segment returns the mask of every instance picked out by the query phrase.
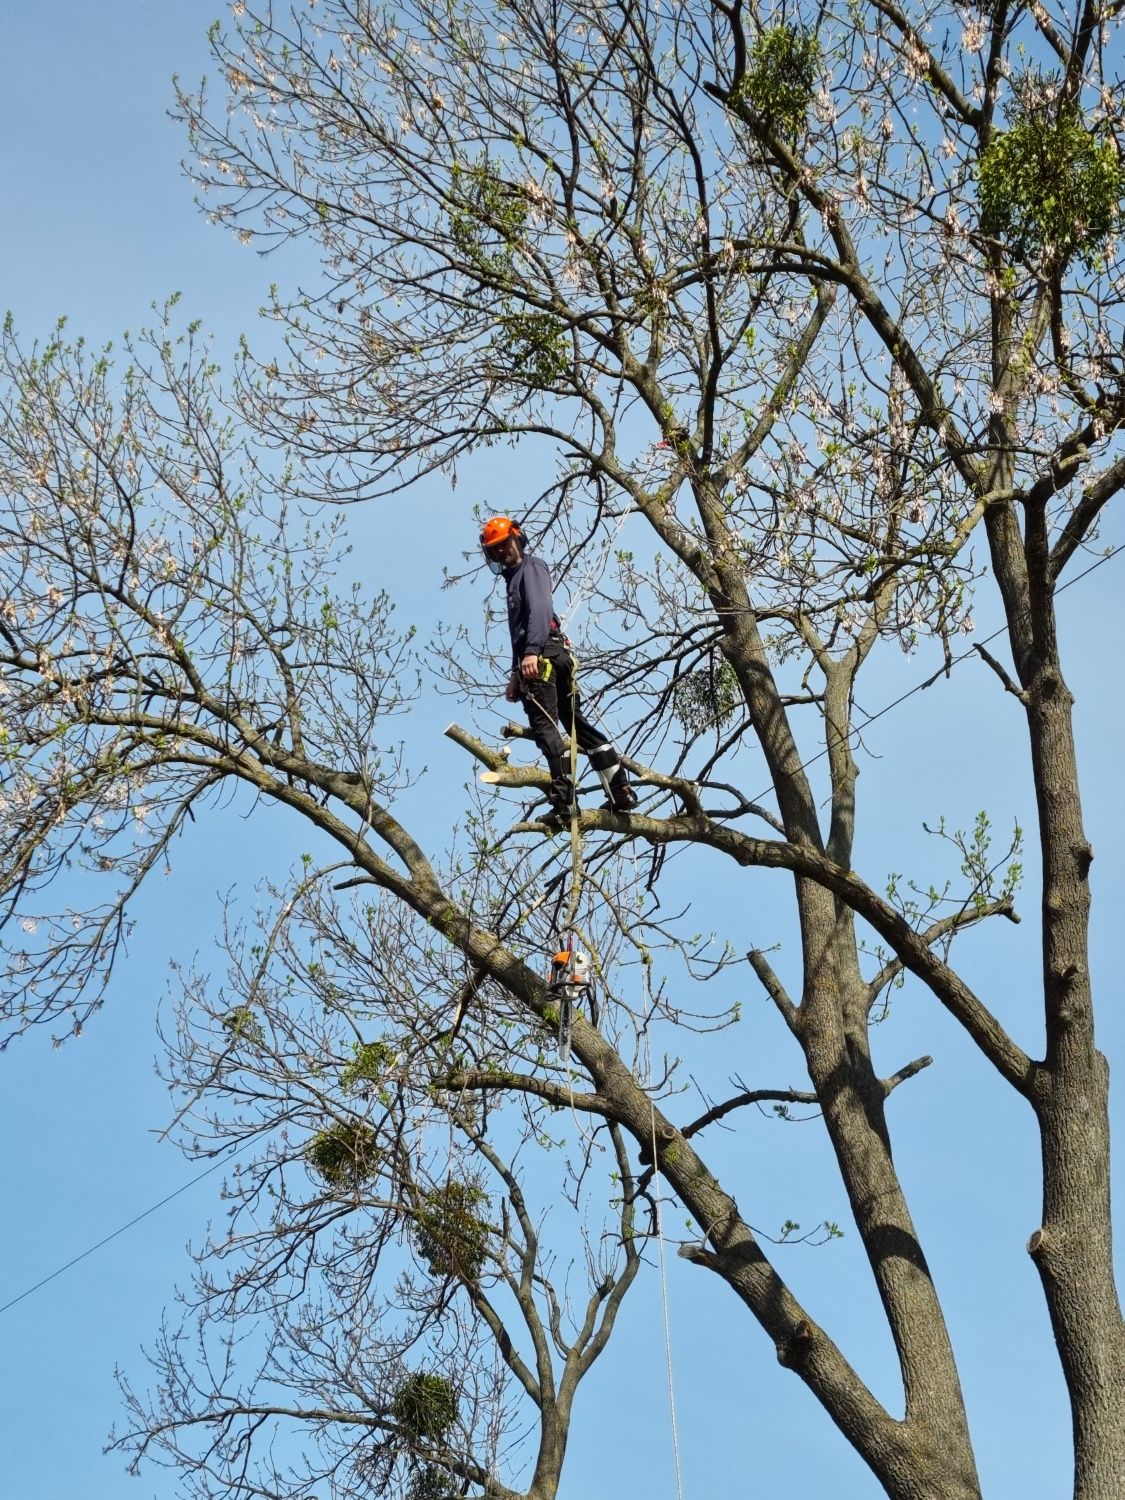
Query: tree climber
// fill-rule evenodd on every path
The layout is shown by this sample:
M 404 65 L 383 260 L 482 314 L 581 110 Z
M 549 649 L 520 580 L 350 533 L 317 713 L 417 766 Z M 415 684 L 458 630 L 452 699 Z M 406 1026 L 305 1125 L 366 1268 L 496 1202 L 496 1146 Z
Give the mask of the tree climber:
M 481 549 L 491 570 L 505 578 L 513 663 L 505 695 L 508 702 L 523 702 L 533 739 L 545 757 L 551 778 L 548 795 L 554 821 L 560 823 L 571 816 L 575 801 L 575 789 L 570 770 L 570 749 L 559 729 L 560 720 L 599 775 L 607 794 L 606 809 L 622 813 L 633 811 L 638 801 L 617 751 L 602 729 L 582 713 L 577 684 L 577 666 L 554 612 L 551 575 L 542 560 L 527 551 L 524 533 L 508 516 L 495 516 L 486 521 L 480 535 Z

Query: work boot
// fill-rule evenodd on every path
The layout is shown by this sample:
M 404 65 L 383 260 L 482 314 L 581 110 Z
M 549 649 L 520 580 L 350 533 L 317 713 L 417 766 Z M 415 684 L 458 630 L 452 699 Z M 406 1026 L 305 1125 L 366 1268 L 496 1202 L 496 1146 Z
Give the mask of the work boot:
M 636 793 L 623 775 L 620 779 L 614 778 L 609 787 L 609 798 L 604 809 L 623 814 L 629 814 L 637 808 L 639 800 Z
M 541 820 L 549 826 L 555 828 L 568 828 L 576 808 L 576 795 L 573 781 L 563 773 L 554 770 L 547 794 L 550 810 Z
M 571 807 L 557 807 L 552 806 L 547 813 L 543 814 L 539 820 L 547 829 L 564 831 L 569 830 L 575 809 Z
M 550 766 L 551 778 L 546 797 L 554 810 L 569 818 L 576 799 L 575 784 L 566 772 L 553 765 Z

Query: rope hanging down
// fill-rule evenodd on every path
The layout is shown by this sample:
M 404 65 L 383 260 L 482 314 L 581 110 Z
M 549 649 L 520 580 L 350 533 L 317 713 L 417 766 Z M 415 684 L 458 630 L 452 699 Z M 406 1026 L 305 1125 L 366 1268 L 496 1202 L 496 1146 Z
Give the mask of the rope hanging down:
M 549 987 L 558 999 L 558 1052 L 563 1065 L 569 1064 L 571 1048 L 571 1028 L 574 1002 L 590 995 L 589 980 L 583 957 L 576 946 L 575 925 L 583 882 L 583 867 L 577 793 L 577 716 L 576 709 L 578 676 L 577 659 L 571 651 L 572 667 L 570 676 L 569 721 L 570 836 L 571 876 L 566 911 L 549 976 Z
M 651 1145 L 653 1168 L 653 1194 L 655 1230 L 657 1239 L 661 1289 L 670 1421 L 677 1500 L 683 1500 L 683 1491 L 674 1382 L 669 1303 L 662 1222 L 659 1164 L 654 1106 L 650 1102 Z
M 597 587 L 613 552 L 618 538 L 626 520 L 633 511 L 627 503 L 621 511 L 616 523 L 605 540 L 597 558 L 585 568 L 575 589 L 571 592 L 566 610 L 558 615 L 561 626 L 572 625 Z
M 577 734 L 578 663 L 576 654 L 570 650 L 571 659 L 569 717 L 569 770 L 571 793 L 570 820 L 570 840 L 572 865 L 571 884 L 563 930 L 568 931 L 573 929 L 581 893 L 583 873 L 581 838 L 578 825 L 579 811 L 577 793 L 578 784 L 577 767 L 578 747 Z

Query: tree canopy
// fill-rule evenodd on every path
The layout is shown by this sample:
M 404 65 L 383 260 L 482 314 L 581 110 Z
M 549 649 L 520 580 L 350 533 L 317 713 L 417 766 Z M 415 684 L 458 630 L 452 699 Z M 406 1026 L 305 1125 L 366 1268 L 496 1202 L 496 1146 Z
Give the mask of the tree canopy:
M 289 10 L 237 2 L 211 33 L 219 93 L 178 88 L 195 180 L 212 217 L 263 248 L 308 239 L 323 260 L 317 286 L 273 291 L 288 356 L 258 360 L 250 340 L 226 385 L 199 330 L 172 306 L 116 359 L 56 336 L 30 349 L 7 324 L 0 345 L 4 1002 L 9 1037 L 38 1022 L 73 1032 L 97 1009 L 140 890 L 189 819 L 223 820 L 233 788 L 292 821 L 309 853 L 228 908 L 225 979 L 184 971 L 166 1040 L 177 1127 L 190 1151 L 252 1145 L 231 1178 L 229 1226 L 203 1250 L 187 1326 L 161 1333 L 152 1392 L 128 1383 L 124 1449 L 172 1465 L 198 1496 L 455 1495 L 546 1500 L 558 1492 L 578 1387 L 607 1345 L 673 1196 L 697 1235 L 680 1252 L 719 1279 L 895 1500 L 981 1495 L 955 1349 L 893 1154 L 886 1100 L 930 1058 L 879 1075 L 870 1037 L 889 989 L 907 980 L 950 1016 L 1027 1111 L 1042 1148 L 1043 1220 L 1030 1241 L 1072 1410 L 1079 1500 L 1109 1500 L 1125 1472 L 1125 1337 L 1113 1274 L 1107 1064 L 1096 1047 L 1089 962 L 1090 860 L 1055 604 L 1125 482 L 1120 34 L 1117 4 L 837 5 L 500 0 L 314 0 Z M 543 769 L 508 761 L 478 724 L 449 733 L 502 792 L 469 802 L 444 850 L 408 827 L 412 704 L 439 683 L 480 716 L 497 689 L 484 635 L 450 629 L 422 650 L 389 597 L 350 583 L 340 504 L 379 503 L 503 443 L 529 455 L 524 528 L 549 541 L 587 615 L 585 669 L 610 694 L 644 798 L 635 817 L 583 810 L 573 839 L 542 837 Z M 997 854 L 986 814 L 964 833 L 940 829 L 954 862 L 911 884 L 859 866 L 857 679 L 887 654 L 934 644 L 947 669 L 968 643 L 982 593 L 1003 613 L 1008 652 L 977 649 L 1025 716 L 1042 948 L 1038 1015 L 1013 1031 L 953 962 L 962 931 L 1015 911 L 1020 835 Z M 797 1291 L 718 1165 L 712 1137 L 756 1104 L 818 1112 L 876 1286 L 901 1376 L 901 1404 L 887 1406 Z M 715 945 L 660 900 L 670 849 L 752 895 L 767 870 L 791 877 L 797 954 L 776 965 L 736 921 Z M 756 1080 L 720 985 L 746 963 L 802 1056 L 808 1087 Z M 561 922 L 588 947 L 601 1003 L 574 1016 L 568 1057 L 542 966 Z

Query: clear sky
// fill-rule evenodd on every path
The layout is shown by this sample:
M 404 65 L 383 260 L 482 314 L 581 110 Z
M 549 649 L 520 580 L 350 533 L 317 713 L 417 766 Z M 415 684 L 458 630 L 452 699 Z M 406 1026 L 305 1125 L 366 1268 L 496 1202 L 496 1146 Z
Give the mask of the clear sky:
M 167 117 L 174 71 L 192 81 L 207 69 L 206 30 L 218 1 L 47 0 L 2 8 L 0 94 L 0 297 L 26 338 L 46 334 L 59 314 L 95 343 L 143 323 L 151 303 L 178 289 L 227 351 L 254 322 L 268 283 L 302 273 L 295 255 L 266 261 L 202 220 L 178 166 L 187 144 Z M 1037 1224 L 1036 1153 L 1030 1121 L 930 1001 L 907 989 L 877 1046 L 888 1071 L 923 1051 L 936 1065 L 900 1091 L 890 1109 L 899 1163 L 948 1309 L 989 1500 L 1067 1492 L 1069 1429 L 1035 1273 L 1021 1246 Z M 4 1231 L 0 1245 L 0 1304 L 188 1181 L 195 1170 L 157 1136 L 169 1114 L 167 1093 L 154 1074 L 155 1016 L 171 958 L 206 949 L 220 891 L 246 890 L 272 858 L 287 866 L 301 848 L 290 828 L 273 822 L 252 843 L 237 836 L 186 843 L 171 878 L 145 895 L 137 935 L 105 1009 L 80 1040 L 57 1050 L 39 1036 L 0 1056 Z M 0 1317 L 0 1494 L 47 1500 L 176 1494 L 173 1476 L 148 1470 L 138 1487 L 100 1447 L 118 1412 L 114 1365 L 142 1374 L 139 1352 L 189 1268 L 184 1248 L 219 1210 L 215 1176 L 191 1189 Z M 680 1439 L 687 1496 L 733 1493 L 874 1500 L 879 1489 L 726 1289 L 673 1258 L 669 1274 Z M 878 724 L 868 736 L 859 793 L 877 808 L 856 858 L 876 885 L 890 869 L 927 870 L 922 818 L 965 826 L 986 806 L 999 829 L 1030 820 L 1031 804 L 1017 708 L 983 666 L 970 662 Z M 1125 1068 L 1116 914 L 1125 895 L 1119 663 L 1105 644 L 1118 619 L 1124 558 L 1071 589 L 1061 606 L 1078 716 L 1088 826 L 1096 849 L 1094 976 L 1102 1005 L 1102 1047 Z M 658 1281 L 653 1275 L 632 1295 L 619 1342 L 581 1395 L 563 1499 L 674 1494 Z M 814 1123 L 786 1131 L 765 1122 L 729 1147 L 725 1161 L 744 1210 L 762 1225 L 848 1218 Z M 855 1236 L 819 1251 L 793 1248 L 782 1266 L 880 1394 L 890 1390 L 885 1333 Z M 970 936 L 961 949 L 963 967 L 1026 1046 L 1037 1049 L 1035 885 L 1021 892 L 1024 926 Z M 405 618 L 432 622 L 442 566 L 458 556 L 409 547 L 410 523 L 400 516 L 385 523 L 405 545 L 394 566 Z M 747 982 L 748 1081 L 801 1086 L 799 1059 Z M 429 705 L 411 724 L 414 747 L 451 800 L 467 768 L 439 733 L 452 711 L 447 701 Z M 783 877 L 760 877 L 739 911 L 730 897 L 716 914 L 749 945 L 768 945 Z M 870 712 L 933 670 L 928 657 L 896 662 L 865 690 Z M 468 505 L 430 484 L 416 502 L 470 530 Z M 504 471 L 477 470 L 481 493 L 502 491 L 516 471 L 508 457 Z M 478 612 L 481 585 L 449 606 Z M 1121 1083 L 1113 1107 L 1121 1131 Z

